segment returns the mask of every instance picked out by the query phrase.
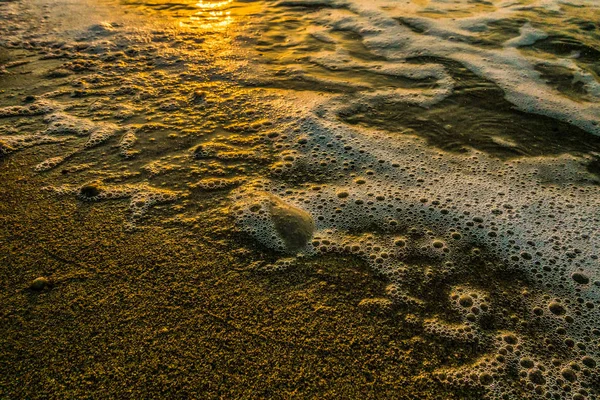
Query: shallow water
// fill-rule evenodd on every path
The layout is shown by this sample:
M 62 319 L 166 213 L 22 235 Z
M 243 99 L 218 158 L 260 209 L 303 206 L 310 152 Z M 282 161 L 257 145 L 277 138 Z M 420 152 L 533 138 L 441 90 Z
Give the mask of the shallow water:
M 451 390 L 474 390 L 488 398 L 596 398 L 600 391 L 597 365 L 600 361 L 600 269 L 598 265 L 600 110 L 600 7 L 592 0 L 450 1 L 365 1 L 357 0 L 148 2 L 126 1 L 20 1 L 0 2 L 0 89 L 0 151 L 5 160 L 26 156 L 46 184 L 41 188 L 62 199 L 104 207 L 110 199 L 127 205 L 127 228 L 133 232 L 155 224 L 172 227 L 174 235 L 200 225 L 223 229 L 225 220 L 237 228 L 225 237 L 234 247 L 248 246 L 265 254 L 258 270 L 281 276 L 330 255 L 345 255 L 365 265 L 385 281 L 385 290 L 352 306 L 356 313 L 377 310 L 392 314 L 400 329 L 415 330 L 415 336 L 456 350 L 457 358 L 415 371 L 429 388 L 440 382 Z

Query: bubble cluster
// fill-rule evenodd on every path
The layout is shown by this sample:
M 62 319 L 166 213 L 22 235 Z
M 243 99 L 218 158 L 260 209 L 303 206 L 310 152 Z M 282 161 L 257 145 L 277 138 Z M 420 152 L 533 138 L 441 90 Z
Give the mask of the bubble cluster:
M 126 184 L 120 185 L 113 185 L 105 184 L 99 181 L 93 181 L 80 186 L 65 185 L 61 186 L 50 186 L 45 189 L 55 192 L 60 195 L 74 195 L 79 199 L 83 201 L 93 202 L 110 200 L 129 199 L 129 204 L 130 216 L 129 223 L 130 227 L 135 227 L 135 223 L 153 206 L 158 204 L 172 202 L 180 198 L 183 194 L 170 190 L 160 189 L 144 184 L 130 185 Z
M 297 264 L 297 261 L 295 257 L 288 257 L 286 258 L 279 258 L 273 263 L 262 264 L 258 269 L 258 271 L 270 273 L 271 272 L 283 272 L 288 270 Z
M 226 161 L 234 161 L 239 160 L 246 161 L 259 162 L 263 163 L 269 161 L 269 157 L 265 153 L 265 145 L 258 145 L 252 146 L 256 139 L 244 140 L 240 137 L 235 137 L 219 138 L 219 137 L 194 147 L 191 152 L 193 158 L 199 160 L 216 159 Z M 250 145 L 248 147 L 241 147 Z
M 21 135 L 0 135 L 0 157 L 5 156 L 17 151 L 36 146 L 46 144 L 51 144 L 65 142 L 67 138 L 56 137 L 40 134 L 25 135 L 19 134 Z
M 418 315 L 413 321 L 426 336 L 465 348 L 473 348 L 480 357 L 475 366 L 442 368 L 435 374 L 449 384 L 480 387 L 489 392 L 491 399 L 511 394 L 517 397 L 563 396 L 568 392 L 591 398 L 597 394 L 590 369 L 582 364 L 583 357 L 592 366 L 599 354 L 600 332 L 593 326 L 600 316 L 600 288 L 591 284 L 598 279 L 596 244 L 593 233 L 600 221 L 596 216 L 600 201 L 597 179 L 585 168 L 585 159 L 567 155 L 556 158 L 497 160 L 475 150 L 461 156 L 430 149 L 417 138 L 407 138 L 399 144 L 384 133 L 341 126 L 334 117 L 337 104 L 333 101 L 326 102 L 329 112 L 323 113 L 320 99 L 297 120 L 281 117 L 280 134 L 270 139 L 283 150 L 270 179 L 257 180 L 233 192 L 233 212 L 241 229 L 269 248 L 290 255 L 297 253 L 312 256 L 332 253 L 353 255 L 363 260 L 388 281 L 384 310 L 391 306 Z M 272 208 L 289 210 L 289 225 L 302 232 L 301 245 L 291 247 L 285 241 Z M 522 376 L 513 384 L 510 372 L 523 358 Z M 371 309 L 375 306 L 368 300 L 360 308 Z M 314 220 L 314 229 L 307 223 Z
M 245 181 L 242 178 L 209 178 L 203 179 L 190 186 L 194 188 L 197 187 L 202 189 L 206 191 L 219 190 L 228 189 L 236 187 Z
M 302 209 L 286 203 L 276 196 L 255 189 L 247 190 L 243 189 L 234 193 L 235 203 L 232 207 L 232 211 L 244 230 L 259 242 L 280 252 L 296 254 L 303 249 L 307 248 L 314 229 L 314 222 L 310 214 Z
M 58 135 L 68 135 L 70 134 L 78 136 L 90 136 L 97 128 L 96 124 L 89 120 L 77 117 L 61 111 L 46 115 L 44 120 L 48 125 L 46 132 L 49 134 Z
M 61 164 L 79 152 L 89 149 L 105 142 L 117 133 L 121 129 L 114 124 L 94 121 L 78 117 L 62 111 L 64 107 L 57 103 L 41 99 L 25 106 L 13 106 L 0 109 L 0 117 L 29 116 L 44 115 L 44 121 L 47 125 L 46 129 L 35 134 L 27 135 L 17 134 L 0 136 L 0 153 L 5 155 L 26 148 L 43 144 L 58 143 L 70 140 L 70 136 L 87 137 L 87 140 L 79 150 L 75 150 L 61 156 L 52 157 L 40 163 L 34 168 L 36 172 L 43 172 L 52 169 Z
M 114 135 L 119 129 L 116 125 L 108 123 L 97 122 L 71 115 L 63 112 L 46 115 L 45 120 L 49 125 L 44 134 L 51 135 L 62 135 L 69 134 L 79 136 L 87 136 L 88 140 L 83 146 L 84 149 L 88 149 L 104 142 Z
M 50 170 L 56 167 L 64 162 L 68 159 L 70 155 L 66 155 L 68 156 L 59 156 L 50 158 L 43 161 L 35 166 L 34 169 L 37 172 L 42 172 Z
M 132 149 L 137 141 L 137 137 L 134 131 L 128 130 L 122 137 L 119 144 L 120 155 L 125 158 L 131 158 L 139 152 Z
M 0 107 L 0 118 L 16 117 L 21 116 L 33 116 L 44 115 L 50 113 L 58 108 L 56 103 L 46 100 L 42 99 L 33 103 L 20 106 L 16 106 Z

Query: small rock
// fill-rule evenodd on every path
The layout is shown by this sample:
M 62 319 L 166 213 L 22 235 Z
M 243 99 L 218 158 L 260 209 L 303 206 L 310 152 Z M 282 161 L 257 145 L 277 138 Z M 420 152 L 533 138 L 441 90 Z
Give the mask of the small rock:
M 50 281 L 45 277 L 39 277 L 32 281 L 29 287 L 32 290 L 36 291 L 40 291 L 50 286 Z
M 206 93 L 200 90 L 196 90 L 192 93 L 191 98 L 192 101 L 197 103 L 205 101 L 206 97 Z
M 84 198 L 92 198 L 98 196 L 101 192 L 101 190 L 97 185 L 93 184 L 88 184 L 83 186 L 82 186 L 79 191 L 79 195 Z

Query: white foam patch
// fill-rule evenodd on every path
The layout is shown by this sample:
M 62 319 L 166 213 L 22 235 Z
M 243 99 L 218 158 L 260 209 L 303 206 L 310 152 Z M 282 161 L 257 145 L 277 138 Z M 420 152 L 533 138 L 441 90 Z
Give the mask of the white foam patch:
M 539 40 L 547 38 L 548 34 L 541 30 L 533 28 L 530 23 L 525 23 L 520 29 L 520 36 L 512 39 L 505 42 L 504 45 L 508 47 L 515 47 L 528 46 L 532 45 Z
M 51 112 L 59 108 L 58 104 L 45 100 L 41 100 L 27 105 L 21 106 L 12 106 L 4 107 L 0 108 L 0 118 L 43 115 Z
M 481 325 L 496 305 L 492 296 L 483 289 L 462 285 L 453 289 L 448 300 L 461 317 L 461 323 L 446 321 L 443 314 L 420 321 L 425 332 L 451 342 L 481 346 L 492 350 L 468 368 L 439 370 L 439 378 L 450 384 L 488 387 L 490 398 L 500 398 L 512 390 L 502 371 L 524 358 L 534 359 L 536 367 L 520 367 L 527 383 L 545 393 L 557 393 L 552 387 L 566 379 L 572 392 L 586 390 L 590 383 L 589 367 L 582 364 L 583 357 L 600 360 L 600 331 L 592 332 L 600 319 L 600 271 L 598 266 L 600 195 L 599 179 L 584 168 L 589 159 L 571 156 L 530 158 L 504 162 L 475 151 L 465 155 L 455 155 L 428 148 L 420 139 L 407 137 L 400 142 L 382 132 L 346 127 L 336 121 L 336 107 L 344 107 L 331 99 L 303 95 L 294 104 L 304 109 L 299 118 L 281 118 L 282 133 L 276 140 L 278 146 L 286 149 L 273 169 L 273 179 L 256 181 L 235 191 L 233 212 L 241 228 L 262 244 L 282 253 L 290 254 L 267 207 L 271 196 L 291 209 L 307 211 L 314 222 L 314 231 L 305 245 L 292 250 L 307 255 L 335 253 L 356 255 L 389 280 L 388 295 L 396 304 L 417 310 L 427 306 L 408 282 L 407 277 L 424 268 L 422 282 L 432 279 L 448 280 L 481 260 L 486 275 L 517 274 L 530 283 L 529 292 L 517 300 L 526 308 L 514 323 L 508 322 L 495 337 Z M 552 364 L 546 360 L 555 353 L 551 347 L 540 348 L 540 335 L 550 343 L 569 341 L 580 344 L 563 353 Z M 303 184 L 292 186 L 281 183 L 287 176 L 304 176 Z M 289 115 L 290 98 L 281 107 L 282 115 Z M 577 368 L 574 380 L 564 368 Z M 535 336 L 529 330 L 537 326 Z
M 7 155 L 14 152 L 39 145 L 46 144 L 60 143 L 69 139 L 67 138 L 54 137 L 40 134 L 25 135 L 19 134 L 17 135 L 0 135 L 0 157 Z
M 340 71 L 364 71 L 381 76 L 405 78 L 416 82 L 430 78 L 435 80 L 435 85 L 428 89 L 403 87 L 389 88 L 382 88 L 372 85 L 367 85 L 362 82 L 355 86 L 367 90 L 361 94 L 367 100 L 388 99 L 428 107 L 438 103 L 452 94 L 454 87 L 454 81 L 445 70 L 443 66 L 435 64 L 414 64 L 394 62 L 361 62 L 351 57 L 344 52 L 322 52 L 310 57 L 312 62 L 323 67 Z
M 349 30 L 362 36 L 363 42 L 368 49 L 392 63 L 402 63 L 413 57 L 426 56 L 442 57 L 460 62 L 476 74 L 495 83 L 503 89 L 507 100 L 514 104 L 521 111 L 543 115 L 567 122 L 593 134 L 600 135 L 600 105 L 597 87 L 597 77 L 583 70 L 578 76 L 584 83 L 592 99 L 585 101 L 577 101 L 565 96 L 547 84 L 535 67 L 539 63 L 554 63 L 547 58 L 536 58 L 521 51 L 521 47 L 531 45 L 549 34 L 544 30 L 527 22 L 523 25 L 518 36 L 505 42 L 503 46 L 478 46 L 473 41 L 478 39 L 480 32 L 488 32 L 490 23 L 513 17 L 517 18 L 524 12 L 536 12 L 541 8 L 560 11 L 562 5 L 567 3 L 559 0 L 533 1 L 525 5 L 515 1 L 503 1 L 494 5 L 494 10 L 486 10 L 480 15 L 452 17 L 451 11 L 460 9 L 466 13 L 470 12 L 469 5 L 432 1 L 425 7 L 409 7 L 390 0 L 361 1 L 357 0 L 328 0 L 319 3 L 332 7 L 315 12 L 316 16 L 311 16 L 320 27 L 319 36 L 327 34 L 322 28 L 326 27 L 330 33 L 339 30 Z M 447 18 L 425 17 L 419 12 L 449 13 Z M 419 28 L 420 34 L 401 23 L 402 19 Z M 592 7 L 594 12 L 599 13 L 597 3 L 585 3 L 587 7 Z M 333 64 L 340 57 L 330 55 L 330 59 Z M 412 97 L 399 95 L 398 100 L 410 99 Z M 436 101 L 441 101 L 445 96 L 436 96 Z M 559 57 L 555 62 L 559 66 L 562 61 Z M 431 105 L 435 102 L 429 101 L 425 104 Z M 341 45 L 337 50 L 343 52 Z M 305 4 L 300 0 L 296 4 Z

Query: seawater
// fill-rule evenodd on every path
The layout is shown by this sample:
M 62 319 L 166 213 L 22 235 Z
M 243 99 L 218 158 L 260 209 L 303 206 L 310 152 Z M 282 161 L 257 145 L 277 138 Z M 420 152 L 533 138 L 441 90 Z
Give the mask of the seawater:
M 31 168 L 47 177 L 47 191 L 79 201 L 127 201 L 129 228 L 142 229 L 147 223 L 170 224 L 180 230 L 204 220 L 207 211 L 228 216 L 242 235 L 275 260 L 260 267 L 269 273 L 285 274 L 307 259 L 342 253 L 360 260 L 385 279 L 388 286 L 378 299 L 366 299 L 355 308 L 377 307 L 394 311 L 401 323 L 434 340 L 476 353 L 466 364 L 439 365 L 427 378 L 458 388 L 477 388 L 488 398 L 592 399 L 599 396 L 600 326 L 599 208 L 600 90 L 600 6 L 592 0 L 436 1 L 201 1 L 197 3 L 145 2 L 31 2 L 26 0 L 1 3 L 1 42 L 10 55 L 1 67 L 0 152 L 7 159 L 29 149 L 44 149 Z

